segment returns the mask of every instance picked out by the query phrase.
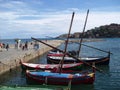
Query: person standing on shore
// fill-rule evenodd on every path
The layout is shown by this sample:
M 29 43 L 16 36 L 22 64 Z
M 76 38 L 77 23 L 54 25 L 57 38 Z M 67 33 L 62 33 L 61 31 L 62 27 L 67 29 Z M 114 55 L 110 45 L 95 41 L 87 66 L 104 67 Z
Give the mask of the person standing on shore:
M 25 49 L 28 50 L 28 41 L 26 41 L 25 44 Z
M 21 40 L 19 39 L 15 39 L 16 45 L 15 43 L 15 48 L 19 49 L 20 48 L 20 44 Z
M 6 46 L 7 52 L 9 48 L 9 44 L 7 44 Z

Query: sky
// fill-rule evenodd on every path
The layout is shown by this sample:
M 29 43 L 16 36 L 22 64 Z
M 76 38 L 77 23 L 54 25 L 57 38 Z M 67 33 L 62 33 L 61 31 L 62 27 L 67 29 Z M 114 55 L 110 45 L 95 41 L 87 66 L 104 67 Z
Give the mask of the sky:
M 73 12 L 75 12 L 75 14 L 71 31 L 71 33 L 80 32 L 82 32 L 84 24 L 87 11 L 89 9 L 90 12 L 89 13 L 88 19 L 85 31 L 98 27 L 102 25 L 108 25 L 112 23 L 115 23 L 120 24 L 120 0 L 0 0 L 0 39 L 5 39 L 24 38 L 29 38 L 34 37 L 38 38 L 55 37 L 59 36 L 59 35 L 68 33 L 69 28 L 72 15 Z

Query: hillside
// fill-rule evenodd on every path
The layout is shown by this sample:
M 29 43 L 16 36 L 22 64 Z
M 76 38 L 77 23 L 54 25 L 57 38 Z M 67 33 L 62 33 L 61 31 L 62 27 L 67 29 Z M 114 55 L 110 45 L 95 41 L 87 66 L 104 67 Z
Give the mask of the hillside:
M 119 39 L 120 35 L 120 24 L 116 24 L 112 23 L 113 24 L 101 26 L 99 27 L 95 27 L 94 29 L 88 30 L 84 33 L 84 38 L 113 38 L 118 37 Z M 70 38 L 77 38 L 81 37 L 81 33 L 83 32 L 75 32 L 75 33 L 70 35 Z M 59 37 L 56 38 L 66 38 L 67 36 L 67 34 L 62 34 L 64 35 L 60 35 Z

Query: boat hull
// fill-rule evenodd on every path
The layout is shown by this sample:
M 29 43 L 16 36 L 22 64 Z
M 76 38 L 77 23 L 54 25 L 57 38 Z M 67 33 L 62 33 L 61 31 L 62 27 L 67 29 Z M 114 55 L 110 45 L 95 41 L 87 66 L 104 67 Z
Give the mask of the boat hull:
M 61 65 L 57 64 L 40 64 L 26 63 L 21 63 L 21 66 L 22 70 L 36 70 L 34 69 L 39 70 L 53 70 L 53 69 L 58 67 Z M 81 70 L 83 66 L 83 63 L 73 63 L 71 64 L 63 64 L 62 69 L 65 70 Z
M 51 75 L 45 76 L 45 72 L 43 75 L 37 74 L 39 75 L 31 74 L 31 72 L 27 72 L 26 75 L 27 78 L 26 79 L 27 83 L 30 84 L 35 84 L 40 85 L 40 84 L 55 85 L 69 85 L 67 84 L 71 82 L 71 85 L 88 84 L 93 84 L 95 79 L 95 75 L 96 74 L 92 73 L 88 75 L 89 74 L 85 75 L 85 74 L 80 76 L 76 74 L 77 75 L 70 74 L 66 74 L 60 73 L 62 74 L 57 73 L 53 73 L 53 75 L 49 74 Z M 38 73 L 40 73 L 39 71 Z
M 64 63 L 74 63 L 85 62 L 89 64 L 95 63 L 95 65 L 108 65 L 110 60 L 110 57 L 106 56 L 108 57 L 100 57 L 96 58 L 92 57 L 89 57 L 85 59 L 79 58 L 80 61 L 73 59 L 64 59 Z M 59 58 L 51 58 L 56 56 L 48 56 L 47 59 L 47 63 L 52 64 L 54 63 L 55 64 L 59 63 L 61 59 Z M 88 61 L 88 59 L 89 59 L 89 60 Z M 85 65 L 85 64 L 84 63 L 84 65 Z

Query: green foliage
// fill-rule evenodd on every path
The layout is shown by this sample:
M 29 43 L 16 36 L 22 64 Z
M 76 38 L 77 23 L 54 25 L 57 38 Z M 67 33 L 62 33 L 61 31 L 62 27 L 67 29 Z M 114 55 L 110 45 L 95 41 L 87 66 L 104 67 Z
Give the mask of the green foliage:
M 120 24 L 117 24 L 113 23 L 109 25 L 99 26 L 101 27 L 96 27 L 93 29 L 87 30 L 83 35 L 84 38 L 113 38 L 120 37 Z M 78 32 L 75 32 L 73 35 L 72 33 L 70 38 L 78 38 L 82 36 L 82 33 Z M 62 37 L 66 38 L 67 36 L 67 34 L 63 34 L 65 35 L 61 35 L 57 38 L 62 38 Z

